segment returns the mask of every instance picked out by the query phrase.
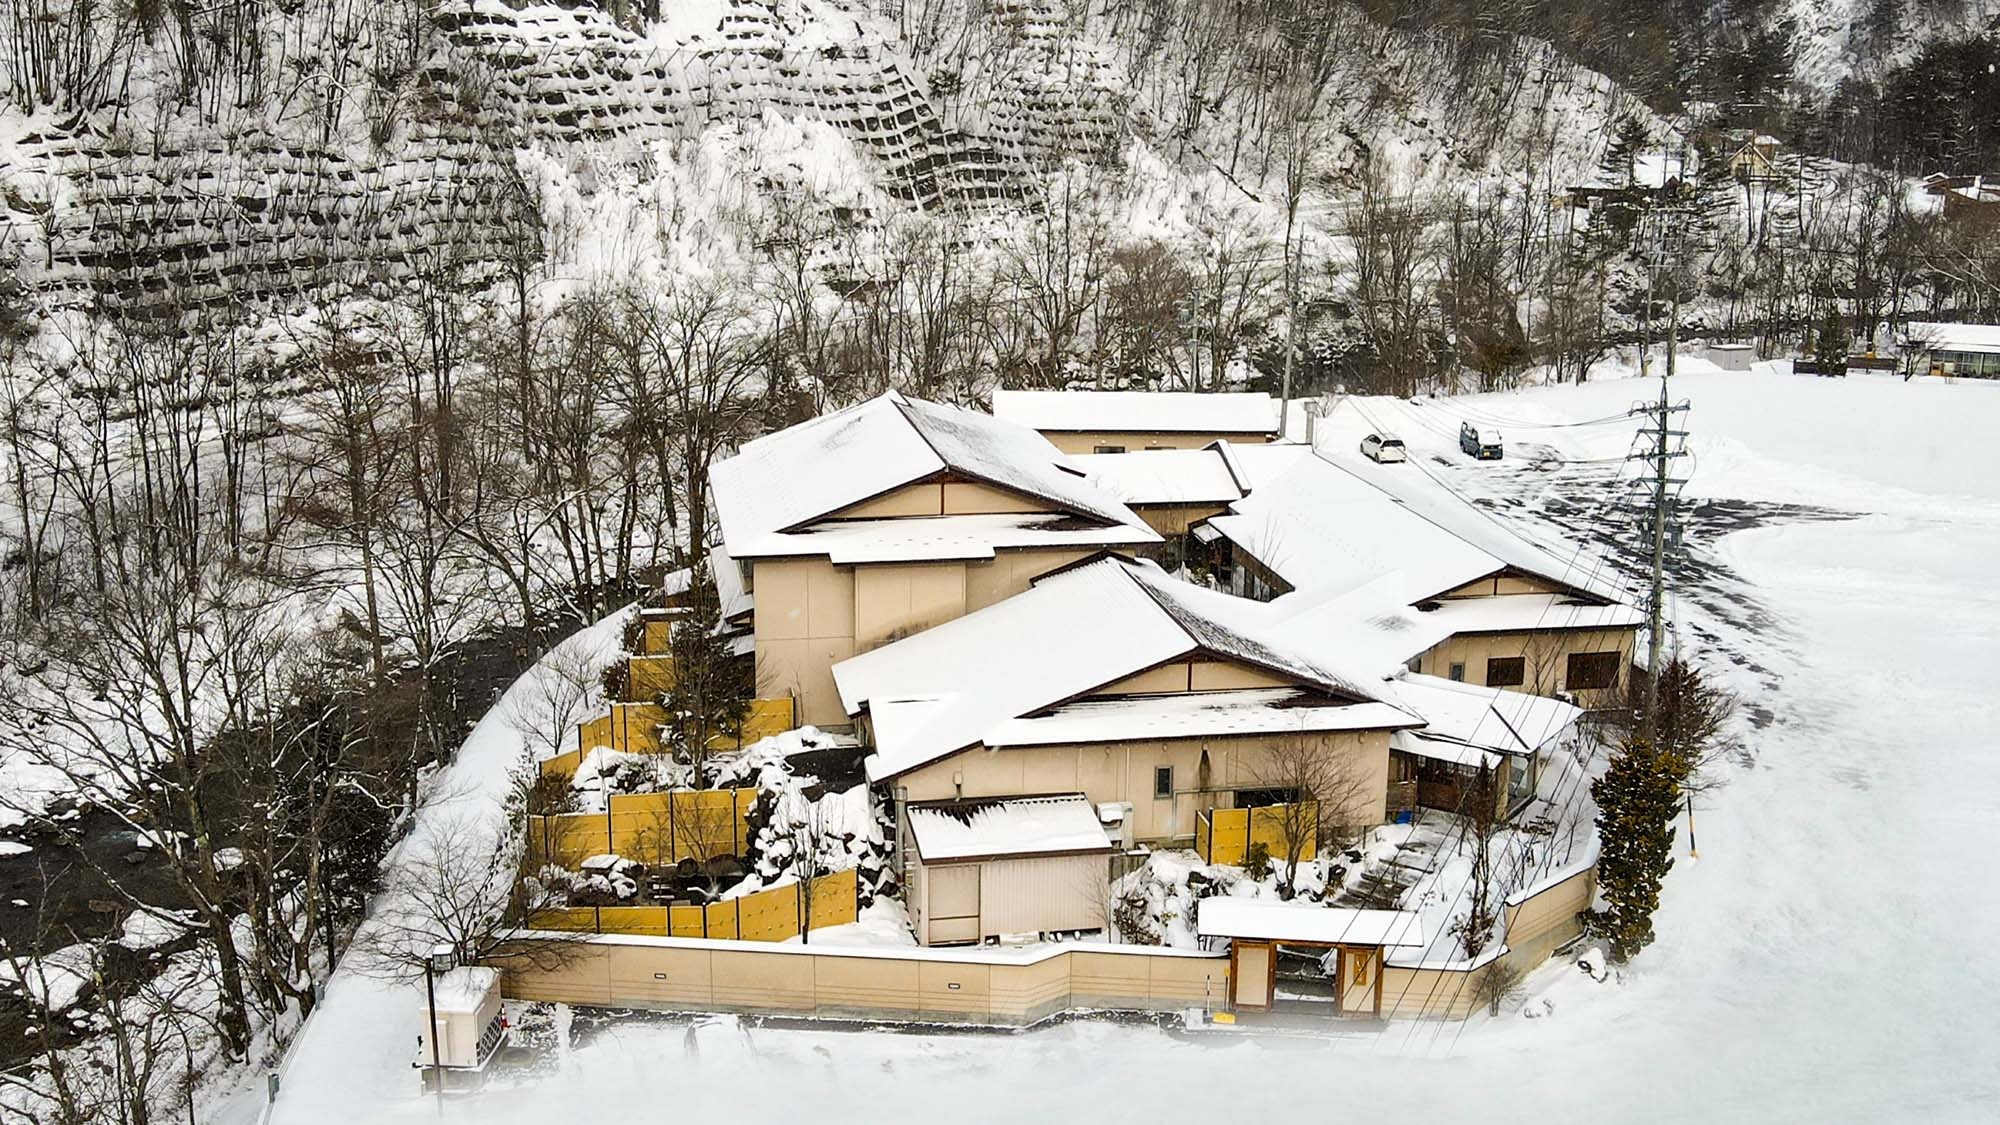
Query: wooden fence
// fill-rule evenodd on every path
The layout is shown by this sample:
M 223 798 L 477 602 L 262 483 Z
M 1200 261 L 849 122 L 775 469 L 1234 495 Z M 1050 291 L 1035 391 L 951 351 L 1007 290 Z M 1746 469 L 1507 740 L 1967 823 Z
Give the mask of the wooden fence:
M 1217 809 L 1197 814 L 1195 850 L 1207 864 L 1241 865 L 1257 844 L 1262 844 L 1272 858 L 1285 858 L 1287 854 L 1287 836 L 1295 834 L 1304 836 L 1299 861 L 1310 860 L 1316 856 L 1317 820 L 1317 801 L 1307 801 L 1294 805 L 1279 804 L 1246 809 Z
M 741 853 L 748 840 L 747 815 L 758 797 L 755 787 L 718 790 L 675 790 L 667 792 L 611 795 L 609 812 L 578 813 L 528 817 L 528 858 L 532 870 L 550 862 L 573 870 L 587 857 L 605 853 L 615 854 L 657 867 L 691 858 L 700 861 Z
M 660 732 L 667 719 L 665 708 L 656 703 L 620 702 L 611 704 L 610 713 L 579 723 L 579 748 L 537 762 L 541 776 L 573 776 L 584 753 L 602 746 L 629 753 L 659 753 L 665 751 Z M 718 735 L 709 740 L 710 751 L 723 752 L 739 749 L 767 737 L 793 730 L 796 725 L 794 702 L 790 697 L 753 700 L 740 736 Z
M 582 907 L 561 908 L 537 912 L 532 922 L 538 929 L 606 934 L 780 942 L 799 936 L 809 908 L 811 930 L 854 923 L 858 916 L 858 876 L 851 868 L 813 879 L 809 895 L 800 883 L 783 884 L 734 899 L 702 905 Z

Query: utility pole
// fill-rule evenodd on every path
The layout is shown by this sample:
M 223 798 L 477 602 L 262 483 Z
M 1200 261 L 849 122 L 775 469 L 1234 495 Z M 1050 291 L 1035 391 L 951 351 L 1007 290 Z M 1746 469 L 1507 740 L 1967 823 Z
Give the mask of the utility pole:
M 1672 463 L 1688 454 L 1685 448 L 1686 428 L 1675 429 L 1675 417 L 1688 411 L 1689 403 L 1671 401 L 1670 382 L 1675 370 L 1678 336 L 1679 286 L 1670 286 L 1665 362 L 1655 399 L 1635 405 L 1631 413 L 1647 418 L 1627 459 L 1643 462 L 1644 471 L 1630 483 L 1637 493 L 1630 501 L 1647 546 L 1649 580 L 1647 604 L 1648 648 L 1643 729 L 1649 742 L 1655 737 L 1658 690 L 1667 624 L 1665 609 L 1667 568 L 1681 558 L 1681 536 L 1676 511 L 1679 490 L 1687 478 L 1673 475 Z M 1647 273 L 1647 310 L 1651 308 L 1654 275 L 1672 241 L 1660 227 L 1656 227 L 1655 257 Z

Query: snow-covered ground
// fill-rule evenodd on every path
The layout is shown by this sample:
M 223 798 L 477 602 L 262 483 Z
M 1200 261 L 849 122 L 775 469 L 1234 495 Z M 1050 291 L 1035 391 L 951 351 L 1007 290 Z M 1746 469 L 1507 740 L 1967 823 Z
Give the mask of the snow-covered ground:
M 1082 1022 L 1016 1035 L 931 1035 L 630 1020 L 584 1032 L 543 1069 L 437 1105 L 416 1097 L 407 1065 L 417 998 L 342 981 L 296 1053 L 276 1122 L 435 1121 L 504 1123 L 724 1115 L 743 1120 L 930 1121 L 948 1111 L 981 1120 L 1269 1118 L 1317 1105 L 1495 1120 L 1735 1121 L 1990 1120 L 2000 1100 L 2000 963 L 1983 945 L 2000 927 L 2000 889 L 1983 860 L 2000 831 L 2000 700 L 1990 670 L 2000 655 L 2000 474 L 1991 469 L 2000 385 L 1764 374 L 1689 374 L 1673 393 L 1693 400 L 1694 497 L 1729 505 L 1696 514 L 1690 531 L 1702 575 L 1679 602 L 1681 623 L 1695 654 L 1746 696 L 1746 747 L 1699 812 L 1700 859 L 1680 858 L 1666 886 L 1656 946 L 1602 985 L 1561 963 L 1543 969 L 1499 1019 L 1407 1024 L 1320 1040 L 1177 1036 L 1154 1028 Z M 1371 423 L 1396 427 L 1419 458 L 1410 466 L 1366 467 L 1488 500 L 1542 536 L 1602 498 L 1632 425 L 1529 428 L 1615 415 L 1652 388 L 1610 381 L 1414 406 L 1373 400 L 1337 411 L 1326 441 L 1346 450 Z M 1455 454 L 1456 421 L 1474 416 L 1507 435 L 1509 460 L 1477 465 Z

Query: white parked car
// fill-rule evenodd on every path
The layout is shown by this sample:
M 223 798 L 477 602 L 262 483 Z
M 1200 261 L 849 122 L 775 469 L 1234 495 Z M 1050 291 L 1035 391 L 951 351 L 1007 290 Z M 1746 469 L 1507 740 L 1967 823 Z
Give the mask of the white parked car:
M 1403 442 L 1392 435 L 1371 433 L 1361 441 L 1360 450 L 1364 455 L 1379 463 L 1395 463 L 1407 461 L 1407 452 Z

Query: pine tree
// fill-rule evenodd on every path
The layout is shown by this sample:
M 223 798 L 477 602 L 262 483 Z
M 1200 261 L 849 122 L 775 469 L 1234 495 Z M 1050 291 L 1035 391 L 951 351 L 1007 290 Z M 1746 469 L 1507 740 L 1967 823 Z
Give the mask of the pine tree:
M 740 737 L 749 709 L 755 681 L 748 661 L 730 651 L 730 640 L 721 634 L 719 595 L 705 561 L 695 567 L 686 599 L 686 610 L 672 625 L 669 645 L 674 667 L 673 683 L 661 699 L 668 717 L 665 734 L 676 759 L 692 768 L 694 789 L 709 787 L 709 740 L 715 736 Z
M 1600 843 L 1598 874 L 1600 893 L 1608 906 L 1600 922 L 1610 940 L 1612 961 L 1624 963 L 1653 941 L 1652 915 L 1657 908 L 1661 883 L 1672 864 L 1671 855 L 1675 833 L 1672 822 L 1679 809 L 1680 794 L 1673 765 L 1642 735 L 1629 738 L 1591 789 L 1600 811 L 1596 822 Z

